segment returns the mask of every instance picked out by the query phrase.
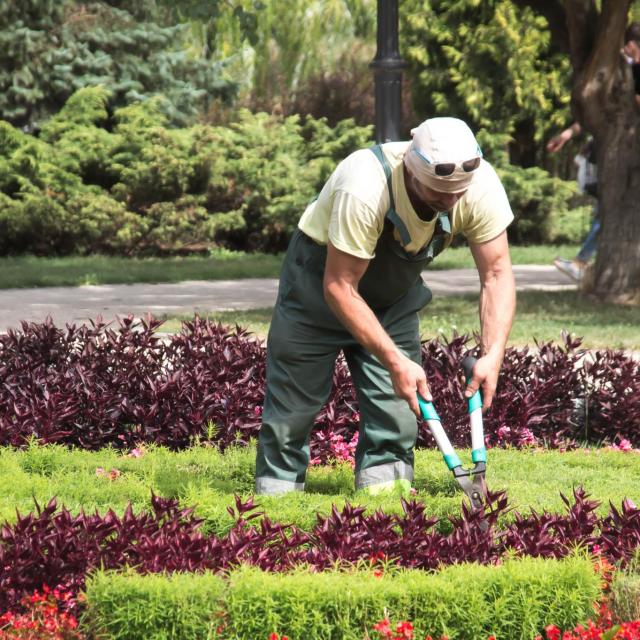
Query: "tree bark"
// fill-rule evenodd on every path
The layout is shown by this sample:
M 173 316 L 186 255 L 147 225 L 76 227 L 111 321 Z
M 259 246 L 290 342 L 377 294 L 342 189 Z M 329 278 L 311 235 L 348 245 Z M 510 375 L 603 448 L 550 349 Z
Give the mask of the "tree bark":
M 621 53 L 631 0 L 603 0 L 601 12 L 597 12 L 593 0 L 566 0 L 566 6 L 573 75 L 572 107 L 579 122 L 594 136 L 598 168 L 598 202 L 601 224 L 592 290 L 601 300 L 615 302 L 640 302 L 640 112 L 635 97 L 635 90 L 631 70 Z
M 598 202 L 601 224 L 596 261 L 588 289 L 604 301 L 640 304 L 640 108 L 637 103 L 631 70 L 621 53 L 631 0 L 602 0 L 599 12 L 595 0 L 564 0 L 564 21 L 567 28 L 570 58 L 573 70 L 572 81 L 572 111 L 575 119 L 594 137 L 598 168 Z M 559 20 L 559 2 L 551 0 L 514 0 L 520 4 L 526 4 L 551 19 Z M 560 33 L 559 27 L 550 27 L 552 32 Z

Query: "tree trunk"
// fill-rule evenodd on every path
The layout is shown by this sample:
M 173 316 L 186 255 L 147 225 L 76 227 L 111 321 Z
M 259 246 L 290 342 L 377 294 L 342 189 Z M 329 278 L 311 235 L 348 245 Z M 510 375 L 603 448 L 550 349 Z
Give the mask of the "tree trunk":
M 593 134 L 597 152 L 598 174 L 598 200 L 601 225 L 596 262 L 591 290 L 603 301 L 618 302 L 640 302 L 640 110 L 635 98 L 635 90 L 630 67 L 621 54 L 624 32 L 631 0 L 602 0 L 602 10 L 598 15 L 593 0 L 565 0 L 573 71 L 572 107 L 581 125 Z

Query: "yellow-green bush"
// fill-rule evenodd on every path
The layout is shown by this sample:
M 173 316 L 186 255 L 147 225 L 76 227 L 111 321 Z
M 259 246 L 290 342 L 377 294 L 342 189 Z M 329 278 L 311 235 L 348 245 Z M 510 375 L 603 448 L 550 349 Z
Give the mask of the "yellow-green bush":
M 86 591 L 88 609 L 84 619 L 87 627 L 104 630 L 113 640 L 214 638 L 219 636 L 229 640 L 266 640 L 271 632 L 285 635 L 292 640 L 361 640 L 374 624 L 388 616 L 393 622 L 410 621 L 414 626 L 416 638 L 445 634 L 452 640 L 477 640 L 492 634 L 499 640 L 528 640 L 552 623 L 566 629 L 588 618 L 599 593 L 599 579 L 587 558 L 572 557 L 561 561 L 536 559 L 510 560 L 499 566 L 460 565 L 447 567 L 435 575 L 415 570 L 392 572 L 379 578 L 367 571 L 310 573 L 302 570 L 287 574 L 265 573 L 256 569 L 242 569 L 231 573 L 223 588 L 219 579 L 208 574 L 167 577 L 129 574 L 97 573 L 88 581 Z M 222 637 L 215 633 L 222 620 L 225 626 Z

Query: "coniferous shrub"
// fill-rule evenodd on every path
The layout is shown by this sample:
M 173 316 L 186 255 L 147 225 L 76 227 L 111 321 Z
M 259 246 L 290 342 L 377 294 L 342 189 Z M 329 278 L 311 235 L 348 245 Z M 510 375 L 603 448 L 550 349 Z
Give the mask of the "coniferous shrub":
M 46 255 L 101 252 L 133 255 L 207 250 L 222 245 L 236 249 L 283 251 L 301 213 L 341 158 L 370 143 L 371 127 L 358 127 L 349 119 L 331 128 L 322 120 L 277 117 L 240 111 L 236 121 L 225 127 L 198 125 L 183 129 L 171 128 L 160 99 L 154 98 L 109 112 L 110 90 L 103 86 L 79 89 L 43 128 L 38 138 L 26 134 L 0 120 L 0 254 L 30 252 Z
M 162 96 L 162 109 L 173 124 L 184 124 L 192 119 L 214 99 L 229 103 L 235 95 L 237 86 L 224 76 L 224 61 L 215 62 L 192 54 L 184 45 L 189 29 L 187 24 L 169 24 L 154 3 L 89 2 L 32 0 L 28 5 L 0 2 L 0 46 L 4 54 L 0 63 L 0 118 L 30 130 L 39 129 L 77 89 L 99 85 L 109 88 L 111 108 L 115 108 L 158 95 Z

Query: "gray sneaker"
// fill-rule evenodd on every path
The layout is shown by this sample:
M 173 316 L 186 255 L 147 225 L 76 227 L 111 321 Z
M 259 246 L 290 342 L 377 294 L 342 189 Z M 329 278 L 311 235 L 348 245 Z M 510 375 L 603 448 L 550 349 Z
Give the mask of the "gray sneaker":
M 554 264 L 557 269 L 571 278 L 577 282 L 580 282 L 583 276 L 584 269 L 573 261 L 564 259 L 558 257 L 554 260 Z

